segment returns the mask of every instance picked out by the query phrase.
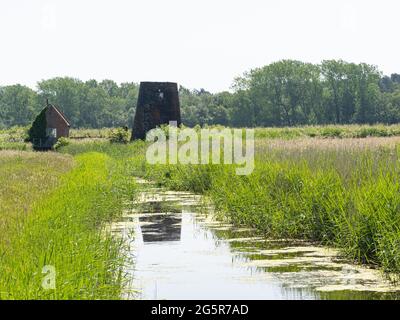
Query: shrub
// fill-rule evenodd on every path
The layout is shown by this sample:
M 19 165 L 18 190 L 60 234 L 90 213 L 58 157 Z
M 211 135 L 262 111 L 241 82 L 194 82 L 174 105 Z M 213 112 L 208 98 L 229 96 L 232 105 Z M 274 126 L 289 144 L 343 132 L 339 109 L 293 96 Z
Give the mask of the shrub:
M 60 137 L 53 147 L 54 150 L 58 150 L 61 147 L 68 146 L 70 144 L 70 140 L 69 139 L 64 137 Z
M 129 132 L 127 128 L 119 128 L 112 130 L 110 134 L 110 138 L 109 138 L 111 143 L 122 143 L 126 144 L 130 141 L 130 137 Z

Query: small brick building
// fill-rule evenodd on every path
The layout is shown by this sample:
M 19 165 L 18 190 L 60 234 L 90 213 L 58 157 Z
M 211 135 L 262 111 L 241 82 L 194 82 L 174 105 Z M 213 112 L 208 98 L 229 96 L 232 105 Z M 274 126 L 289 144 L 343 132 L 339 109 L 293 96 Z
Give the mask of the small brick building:
M 53 105 L 48 104 L 46 112 L 46 120 L 47 124 L 46 133 L 47 136 L 57 139 L 61 137 L 69 137 L 70 123 L 60 109 Z
M 31 128 L 29 132 L 30 141 L 32 142 L 34 149 L 40 150 L 44 150 L 51 149 L 60 137 L 69 137 L 70 124 L 66 117 L 59 108 L 54 105 L 49 104 L 47 100 L 47 106 L 42 110 L 33 123 Z

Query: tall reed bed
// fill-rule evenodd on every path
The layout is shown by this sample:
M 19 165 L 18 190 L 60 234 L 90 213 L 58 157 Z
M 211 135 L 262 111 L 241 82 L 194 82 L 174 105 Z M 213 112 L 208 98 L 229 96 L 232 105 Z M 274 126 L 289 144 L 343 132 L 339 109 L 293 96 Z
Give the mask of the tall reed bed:
M 316 138 L 355 138 L 378 137 L 391 137 L 400 135 L 400 125 L 385 125 L 381 124 L 369 125 L 354 125 L 320 125 L 310 126 L 294 127 L 272 128 L 256 128 L 256 138 L 279 139 Z
M 0 299 L 119 299 L 124 278 L 121 269 L 125 259 L 121 254 L 122 243 L 104 231 L 105 225 L 123 212 L 124 200 L 134 195 L 135 186 L 131 176 L 126 174 L 126 165 L 101 153 L 87 153 L 75 157 L 76 164 L 73 170 L 63 175 L 56 188 L 47 192 L 45 196 L 35 200 L 25 216 L 10 220 L 8 229 L 7 240 L 0 244 L 1 259 L 0 270 Z M 46 274 L 42 273 L 46 267 L 54 267 L 55 275 L 55 289 L 42 286 Z
M 71 129 L 70 136 L 73 139 L 94 138 L 105 138 L 103 139 L 109 138 L 110 134 L 111 134 L 112 128 L 91 129 L 87 128 L 89 129 L 81 128 L 83 129 Z
M 315 125 L 296 127 L 265 127 L 255 128 L 255 136 L 259 139 L 284 139 L 286 140 L 302 138 L 356 138 L 379 137 L 389 137 L 400 136 L 400 124 L 388 125 L 381 124 L 367 125 L 337 125 L 333 124 L 331 125 Z M 70 131 L 70 138 L 74 140 L 82 140 L 87 141 L 91 139 L 96 140 L 104 140 L 109 138 L 112 134 L 113 128 L 72 128 Z M 15 126 L 5 129 L 0 129 L 0 142 L 9 143 L 22 143 L 27 137 L 30 126 L 22 127 Z M 205 125 L 206 127 L 222 128 L 224 127 L 219 125 L 211 126 Z M 201 128 L 198 124 L 195 128 L 199 129 Z
M 344 254 L 358 262 L 376 265 L 389 272 L 400 273 L 400 206 L 399 163 L 400 155 L 399 138 L 340 139 L 315 139 L 311 138 L 291 140 L 267 139 L 256 138 L 255 170 L 248 176 L 237 176 L 233 165 L 149 165 L 145 158 L 146 144 L 141 142 L 125 145 L 118 145 L 105 142 L 99 143 L 73 144 L 61 150 L 73 154 L 97 150 L 121 160 L 129 169 L 131 173 L 151 179 L 171 189 L 192 191 L 208 195 L 213 201 L 221 218 L 228 219 L 238 225 L 252 226 L 269 237 L 284 238 L 301 238 L 341 248 Z
M 334 139 L 324 140 L 281 142 L 277 144 L 267 140 L 257 140 L 256 149 L 255 170 L 250 176 L 237 176 L 232 165 L 168 165 L 146 166 L 147 177 L 171 188 L 205 193 L 211 197 L 221 217 L 227 218 L 235 224 L 251 226 L 270 237 L 287 238 L 300 238 L 340 247 L 347 256 L 358 262 L 381 266 L 385 271 L 400 273 L 400 204 L 399 165 L 400 147 L 391 140 L 378 141 L 370 138 L 361 143 L 355 139 L 351 139 L 346 142 Z

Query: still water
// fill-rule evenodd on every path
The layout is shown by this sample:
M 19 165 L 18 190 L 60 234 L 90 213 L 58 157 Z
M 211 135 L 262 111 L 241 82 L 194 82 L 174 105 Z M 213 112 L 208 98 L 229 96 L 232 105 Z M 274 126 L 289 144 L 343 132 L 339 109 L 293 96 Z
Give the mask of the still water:
M 130 258 L 126 268 L 127 277 L 132 280 L 125 290 L 124 298 L 133 299 L 400 299 L 400 287 L 393 286 L 384 279 L 379 271 L 351 264 L 341 258 L 335 250 L 306 243 L 282 240 L 269 240 L 257 235 L 255 230 L 237 227 L 215 220 L 211 206 L 205 206 L 200 196 L 184 192 L 174 192 L 162 190 L 148 185 L 135 204 L 135 211 L 127 212 L 122 221 L 115 223 L 111 229 L 127 240 L 127 254 Z

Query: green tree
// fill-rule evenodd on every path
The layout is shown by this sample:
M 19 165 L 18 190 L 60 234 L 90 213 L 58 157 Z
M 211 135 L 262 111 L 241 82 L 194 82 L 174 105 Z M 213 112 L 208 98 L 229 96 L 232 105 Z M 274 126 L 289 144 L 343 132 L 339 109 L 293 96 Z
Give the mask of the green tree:
M 40 109 L 36 92 L 29 88 L 18 84 L 16 85 L 8 86 L 0 88 L 0 122 L 4 127 L 13 126 L 25 126 L 31 123 Z
M 60 107 L 72 124 L 76 127 L 85 126 L 80 113 L 85 94 L 84 83 L 77 79 L 67 77 L 59 78 L 60 77 L 42 81 L 38 83 L 39 95 L 42 101 L 49 99 L 50 103 L 60 106 Z

